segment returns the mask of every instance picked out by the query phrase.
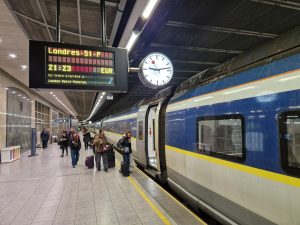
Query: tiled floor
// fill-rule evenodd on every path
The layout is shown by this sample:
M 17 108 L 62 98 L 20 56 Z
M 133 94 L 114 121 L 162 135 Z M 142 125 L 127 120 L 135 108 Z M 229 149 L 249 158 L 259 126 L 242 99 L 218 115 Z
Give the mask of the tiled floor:
M 38 150 L 39 154 L 37 157 L 27 158 L 28 153 L 23 154 L 21 159 L 10 164 L 0 164 L 0 225 L 48 225 L 52 224 L 73 225 L 102 225 L 106 224 L 113 225 L 131 225 L 135 224 L 156 225 L 164 224 L 161 220 L 128 179 L 124 177 L 118 172 L 118 168 L 110 169 L 108 173 L 103 172 L 105 171 L 98 172 L 92 169 L 87 169 L 84 165 L 85 158 L 88 154 L 92 154 L 91 150 L 87 151 L 81 150 L 81 154 L 79 164 L 74 170 L 71 166 L 71 160 L 70 156 L 61 158 L 59 147 L 55 144 L 51 144 L 47 150 Z

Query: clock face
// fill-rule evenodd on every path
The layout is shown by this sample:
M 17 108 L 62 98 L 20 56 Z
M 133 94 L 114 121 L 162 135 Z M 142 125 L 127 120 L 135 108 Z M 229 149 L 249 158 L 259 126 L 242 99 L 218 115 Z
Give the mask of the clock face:
M 157 88 L 166 85 L 171 79 L 173 75 L 173 66 L 169 58 L 163 54 L 156 52 L 154 52 L 145 57 L 143 61 L 141 62 L 140 67 L 140 71 L 139 76 L 143 84 L 151 88 Z

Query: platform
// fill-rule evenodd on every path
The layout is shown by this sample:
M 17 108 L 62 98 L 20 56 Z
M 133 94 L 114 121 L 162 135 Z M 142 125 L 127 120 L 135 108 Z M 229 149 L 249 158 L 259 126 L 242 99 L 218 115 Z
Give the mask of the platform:
M 108 173 L 95 171 L 94 169 L 87 169 L 84 164 L 84 160 L 87 155 L 92 154 L 91 150 L 81 150 L 80 162 L 74 170 L 71 166 L 71 156 L 60 157 L 61 152 L 57 144 L 51 144 L 47 150 L 38 149 L 39 157 L 28 158 L 28 152 L 21 155 L 21 159 L 10 164 L 0 164 L 0 225 L 56 225 L 60 224 L 67 225 L 102 225 L 106 224 L 113 225 L 125 225 L 142 224 L 146 225 L 179 224 L 185 225 L 204 224 L 201 220 L 139 170 L 134 168 L 130 178 L 123 177 L 119 172 L 119 162 L 115 169 L 109 169 Z

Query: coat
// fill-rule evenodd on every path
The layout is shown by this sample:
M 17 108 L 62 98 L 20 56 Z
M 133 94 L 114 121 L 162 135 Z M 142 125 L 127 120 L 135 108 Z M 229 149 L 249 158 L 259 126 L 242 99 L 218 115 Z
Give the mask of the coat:
M 95 135 L 94 139 L 93 144 L 95 147 L 95 151 L 98 152 L 102 152 L 106 151 L 106 149 L 107 139 L 105 135 L 102 135 L 98 134 L 96 135 Z

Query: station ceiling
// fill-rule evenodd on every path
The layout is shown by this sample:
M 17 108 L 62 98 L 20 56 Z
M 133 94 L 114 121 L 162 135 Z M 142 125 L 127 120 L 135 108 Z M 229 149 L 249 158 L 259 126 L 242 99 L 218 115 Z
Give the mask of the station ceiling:
M 300 25 L 300 5 L 299 1 L 263 0 L 161 0 L 153 14 L 144 27 L 137 42 L 129 54 L 130 66 L 137 67 L 143 58 L 150 52 L 161 52 L 167 55 L 172 60 L 175 72 L 170 85 L 176 85 L 196 74 L 208 68 L 213 67 L 246 52 L 259 45 L 278 37 L 283 33 Z M 101 45 L 101 20 L 99 0 L 61 0 L 61 42 L 91 45 Z M 12 0 L 7 0 L 12 10 L 29 39 L 49 41 L 55 41 L 55 26 L 56 0 L 30 0 L 26 1 Z M 144 87 L 139 80 L 137 74 L 131 73 L 128 78 L 128 93 L 114 94 L 114 100 L 105 102 L 92 119 L 99 119 L 108 115 L 122 111 L 133 106 L 143 99 L 153 96 L 158 91 Z M 121 45 L 121 39 L 125 31 L 126 22 L 130 21 L 130 13 L 134 10 L 134 6 L 146 0 L 106 1 L 107 34 L 109 45 L 117 47 Z M 93 105 L 96 93 L 72 92 L 65 92 L 65 94 L 77 112 L 79 117 L 83 119 L 87 118 Z M 119 13 L 122 18 L 118 23 L 116 19 Z M 121 10 L 120 5 L 124 6 Z

